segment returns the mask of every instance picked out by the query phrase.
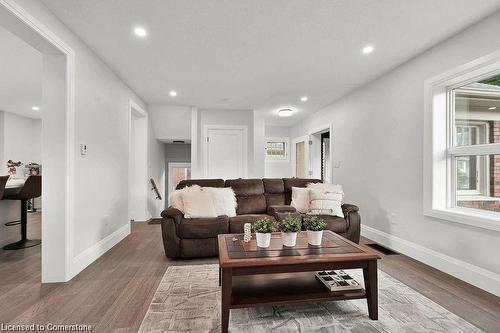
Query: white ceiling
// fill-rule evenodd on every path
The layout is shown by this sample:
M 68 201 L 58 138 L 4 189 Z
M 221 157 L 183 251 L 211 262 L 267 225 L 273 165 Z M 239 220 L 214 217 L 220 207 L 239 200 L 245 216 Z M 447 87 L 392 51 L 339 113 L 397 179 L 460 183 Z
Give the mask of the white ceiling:
M 36 50 L 14 35 L 0 26 L 0 111 L 5 111 L 14 113 L 33 118 L 41 118 L 42 109 L 40 104 L 41 100 L 42 66 L 42 56 L 40 52 Z M 39 106 L 41 111 L 33 111 L 31 106 Z
M 46 5 L 72 30 L 115 70 L 122 79 L 150 104 L 171 104 L 190 105 L 212 109 L 263 109 L 269 116 L 269 125 L 289 125 L 325 105 L 495 11 L 500 7 L 500 0 L 335 0 L 84 0 L 42 0 Z M 283 105 L 298 109 L 294 117 L 278 119 L 275 110 Z M 136 24 L 144 26 L 150 35 L 144 40 L 138 39 L 131 32 Z M 361 54 L 360 49 L 368 43 L 375 45 L 375 52 L 367 57 Z M 171 98 L 167 92 L 173 89 L 179 92 L 177 98 Z M 306 104 L 298 100 L 304 94 L 310 98 Z

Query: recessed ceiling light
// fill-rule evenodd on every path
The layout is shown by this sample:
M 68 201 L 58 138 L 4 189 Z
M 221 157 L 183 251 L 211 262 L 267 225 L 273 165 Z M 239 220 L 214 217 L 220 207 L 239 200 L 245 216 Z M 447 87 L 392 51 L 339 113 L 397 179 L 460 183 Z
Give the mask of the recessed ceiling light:
M 32 106 L 32 110 L 37 111 L 39 111 L 40 108 L 37 106 Z
M 279 116 L 284 117 L 288 117 L 292 115 L 293 111 L 294 110 L 288 109 L 280 109 L 278 112 Z
M 140 26 L 136 26 L 134 29 L 134 32 L 136 36 L 143 38 L 147 36 L 147 32 L 146 29 Z
M 171 97 L 176 97 L 177 96 L 177 92 L 175 91 L 170 91 L 169 94 Z
M 306 96 L 304 96 L 299 99 L 303 102 L 304 102 L 308 101 L 308 97 Z
M 494 110 L 498 107 L 494 106 L 493 107 L 489 107 L 488 110 Z
M 374 47 L 373 45 L 365 45 L 367 46 L 363 47 L 362 52 L 364 54 L 369 54 L 373 52 L 375 48 Z

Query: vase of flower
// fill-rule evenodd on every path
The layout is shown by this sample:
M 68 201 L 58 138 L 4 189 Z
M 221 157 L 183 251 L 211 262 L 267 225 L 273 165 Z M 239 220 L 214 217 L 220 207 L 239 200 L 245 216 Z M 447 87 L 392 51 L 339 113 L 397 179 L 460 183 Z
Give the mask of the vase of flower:
M 316 216 L 311 216 L 304 219 L 304 225 L 307 231 L 308 242 L 310 245 L 317 246 L 321 245 L 323 231 L 327 223 L 322 219 Z
M 266 248 L 270 246 L 271 237 L 271 233 L 275 230 L 273 225 L 269 220 L 265 219 L 262 219 L 255 222 L 252 227 L 256 235 L 257 246 L 261 248 Z
M 300 218 L 292 216 L 290 213 L 284 218 L 278 222 L 278 228 L 281 232 L 282 240 L 284 246 L 292 247 L 296 245 L 297 234 L 301 229 L 301 222 Z

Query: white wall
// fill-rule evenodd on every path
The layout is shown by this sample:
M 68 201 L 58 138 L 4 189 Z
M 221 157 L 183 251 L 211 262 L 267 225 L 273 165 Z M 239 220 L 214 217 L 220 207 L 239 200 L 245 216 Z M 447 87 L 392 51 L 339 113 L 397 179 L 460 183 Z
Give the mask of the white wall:
M 191 108 L 183 106 L 159 105 L 149 105 L 149 115 L 151 119 L 155 134 L 157 139 L 164 140 L 191 140 Z
M 129 229 L 128 210 L 128 112 L 129 98 L 144 106 L 144 104 L 137 95 L 78 38 L 39 1 L 33 0 L 18 0 L 17 2 L 38 20 L 50 29 L 75 51 L 76 80 L 75 85 L 75 122 L 76 144 L 85 143 L 88 147 L 88 153 L 85 157 L 77 156 L 75 163 L 75 186 L 74 239 L 70 240 L 73 246 L 74 258 L 74 273 L 78 272 L 126 235 Z
M 290 133 L 290 127 L 272 126 L 265 126 L 265 138 L 288 138 L 289 143 L 288 152 L 288 160 L 275 160 L 277 161 L 269 160 L 265 160 L 265 178 L 285 178 L 292 177 L 291 153 L 291 149 L 290 144 L 291 144 Z
M 292 138 L 300 136 L 326 122 L 333 122 L 333 159 L 340 162 L 340 168 L 333 168 L 333 181 L 343 185 L 346 195 L 345 201 L 360 205 L 362 219 L 363 234 L 407 254 L 500 295 L 500 261 L 493 255 L 500 252 L 500 233 L 423 216 L 422 190 L 423 176 L 423 140 L 424 80 L 485 55 L 500 49 L 498 34 L 500 30 L 500 13 L 497 13 L 402 65 L 385 75 L 326 107 L 292 129 Z M 366 61 L 376 61 L 375 57 Z
M 1 170 L 0 174 L 5 174 L 7 170 L 6 165 L 6 161 L 10 159 L 23 162 L 25 164 L 33 162 L 41 163 L 41 120 L 30 118 L 8 112 L 4 112 L 4 125 L 3 130 L 0 134 L 4 139 L 3 155 L 0 164 Z

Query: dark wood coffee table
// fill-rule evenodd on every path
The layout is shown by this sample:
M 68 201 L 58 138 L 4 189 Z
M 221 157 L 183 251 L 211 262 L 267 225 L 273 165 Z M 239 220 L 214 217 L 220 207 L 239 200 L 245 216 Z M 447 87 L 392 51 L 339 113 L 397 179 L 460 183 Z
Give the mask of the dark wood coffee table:
M 222 305 L 221 309 L 222 323 L 222 332 L 228 332 L 230 309 L 285 304 L 319 302 L 323 301 L 357 299 L 367 298 L 369 317 L 374 320 L 378 320 L 377 260 L 381 258 L 375 253 L 365 249 L 354 243 L 330 231 L 323 232 L 322 246 L 308 246 L 306 232 L 299 233 L 296 247 L 282 247 L 281 235 L 277 233 L 273 234 L 270 247 L 266 249 L 258 248 L 256 244 L 255 235 L 250 242 L 244 243 L 242 234 L 224 234 L 218 236 L 219 259 L 220 269 L 219 283 L 222 287 Z M 356 269 L 363 269 L 365 289 L 352 291 L 332 292 L 327 289 L 315 278 L 313 271 L 337 269 Z

